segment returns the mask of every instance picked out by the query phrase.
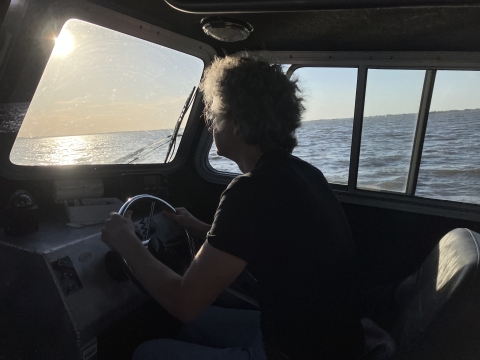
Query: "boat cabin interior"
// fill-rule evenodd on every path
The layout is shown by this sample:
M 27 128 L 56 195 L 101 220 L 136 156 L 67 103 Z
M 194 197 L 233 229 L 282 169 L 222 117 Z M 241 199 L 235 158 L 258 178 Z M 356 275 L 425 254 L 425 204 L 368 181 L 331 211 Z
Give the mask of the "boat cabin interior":
M 173 337 L 182 325 L 149 297 L 138 283 L 126 277 L 125 264 L 100 239 L 102 224 L 110 212 L 130 207 L 140 240 L 158 239 L 149 249 L 180 273 L 205 239 L 187 235 L 160 216 L 158 209 L 183 206 L 202 221 L 211 223 L 222 192 L 240 171 L 234 163 L 217 155 L 211 134 L 204 124 L 202 94 L 196 90 L 205 68 L 216 58 L 243 52 L 281 64 L 287 76 L 298 79 L 305 106 L 303 122 L 297 132 L 298 144 L 292 154 L 320 168 L 335 192 L 349 221 L 357 253 L 357 285 L 362 314 L 389 333 L 397 351 L 386 354 L 386 345 L 373 347 L 364 359 L 480 359 L 480 134 L 480 0 L 309 0 L 305 1 L 203 0 L 1 0 L 0 5 L 0 283 L 0 359 L 129 359 L 137 345 L 152 338 Z M 246 271 L 216 300 L 220 307 L 258 309 L 254 280 Z

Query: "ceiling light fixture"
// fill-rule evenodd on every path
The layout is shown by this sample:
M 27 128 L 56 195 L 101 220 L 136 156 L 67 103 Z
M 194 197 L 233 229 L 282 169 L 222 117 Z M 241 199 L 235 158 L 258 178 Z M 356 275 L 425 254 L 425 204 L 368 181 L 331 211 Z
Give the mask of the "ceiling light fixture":
M 209 36 L 217 40 L 225 42 L 234 42 L 244 40 L 249 36 L 254 29 L 253 26 L 246 22 L 235 19 L 223 17 L 208 17 L 203 19 L 202 19 L 200 23 L 204 32 Z

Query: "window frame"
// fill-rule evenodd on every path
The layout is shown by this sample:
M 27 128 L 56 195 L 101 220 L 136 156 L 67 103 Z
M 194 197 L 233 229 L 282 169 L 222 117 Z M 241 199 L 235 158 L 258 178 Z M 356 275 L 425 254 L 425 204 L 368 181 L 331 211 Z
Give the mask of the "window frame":
M 12 139 L 8 138 L 7 143 L 0 147 L 4 149 L 0 153 L 0 175 L 10 179 L 21 180 L 43 180 L 64 178 L 113 176 L 122 174 L 155 173 L 161 172 L 170 173 L 179 169 L 187 160 L 190 148 L 194 139 L 194 135 L 200 122 L 193 119 L 200 113 L 202 106 L 202 96 L 198 93 L 191 107 L 189 117 L 184 119 L 185 128 L 182 138 L 177 140 L 177 154 L 170 163 L 134 164 L 51 165 L 45 166 L 27 166 L 13 164 L 10 160 L 10 153 L 16 138 L 17 134 L 12 134 Z M 94 4 L 85 2 L 76 4 L 66 3 L 60 3 L 45 14 L 46 22 L 55 18 L 55 26 L 57 35 L 68 20 L 75 19 L 84 21 L 116 31 L 196 57 L 203 61 L 205 69 L 213 60 L 216 52 L 211 46 L 193 39 L 177 34 L 151 24 Z M 45 60 L 45 68 L 48 61 L 49 57 Z M 53 51 L 53 41 L 51 47 Z
M 444 200 L 418 197 L 414 195 L 419 173 L 421 157 L 427 126 L 429 109 L 433 93 L 434 80 L 437 70 L 461 70 L 480 71 L 480 52 L 319 52 L 270 52 L 269 54 L 280 63 L 292 63 L 286 74 L 290 77 L 296 69 L 303 67 L 333 67 L 338 68 L 345 67 L 358 69 L 352 136 L 349 173 L 347 185 L 330 184 L 342 202 L 374 206 L 429 214 L 433 214 L 469 220 L 480 221 L 480 205 Z M 362 189 L 357 188 L 357 183 L 364 110 L 368 69 L 425 70 L 425 78 L 421 97 L 405 193 Z M 208 154 L 213 141 L 212 135 L 204 129 L 195 156 L 195 165 L 200 175 L 208 181 L 220 184 L 228 184 L 236 174 L 223 172 L 213 169 L 208 160 Z

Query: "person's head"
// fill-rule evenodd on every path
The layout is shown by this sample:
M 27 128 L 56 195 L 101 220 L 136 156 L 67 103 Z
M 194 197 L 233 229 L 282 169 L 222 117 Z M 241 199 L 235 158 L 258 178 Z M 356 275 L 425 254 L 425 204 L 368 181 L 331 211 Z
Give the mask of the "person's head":
M 203 93 L 206 110 L 214 120 L 213 129 L 214 133 L 227 122 L 228 127 L 241 136 L 242 140 L 249 145 L 257 145 L 264 152 L 279 148 L 291 152 L 297 144 L 295 130 L 300 126 L 302 113 L 304 109 L 298 87 L 295 80 L 288 79 L 279 64 L 271 64 L 264 60 L 256 59 L 246 56 L 228 56 L 224 58 L 216 58 L 212 64 L 206 69 L 199 87 Z

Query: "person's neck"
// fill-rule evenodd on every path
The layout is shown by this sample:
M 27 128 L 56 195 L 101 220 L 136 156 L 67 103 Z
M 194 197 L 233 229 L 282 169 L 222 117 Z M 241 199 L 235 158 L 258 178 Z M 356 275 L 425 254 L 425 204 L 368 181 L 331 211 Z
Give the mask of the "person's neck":
M 261 156 L 264 154 L 260 147 L 256 145 L 252 145 L 244 144 L 241 148 L 236 159 L 234 160 L 237 164 L 242 173 L 247 173 L 253 170 Z

